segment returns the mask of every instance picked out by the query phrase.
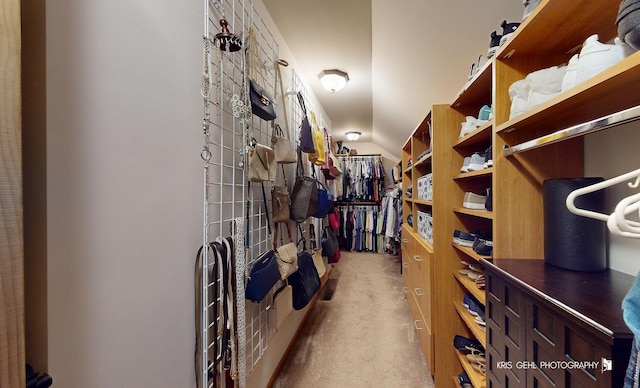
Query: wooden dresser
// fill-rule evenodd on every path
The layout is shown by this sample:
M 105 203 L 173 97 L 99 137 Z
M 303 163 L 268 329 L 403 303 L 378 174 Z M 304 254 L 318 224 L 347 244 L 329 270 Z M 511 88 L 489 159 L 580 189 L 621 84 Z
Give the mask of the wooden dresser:
M 487 382 L 489 387 L 622 387 L 634 336 L 623 321 L 621 304 L 635 277 L 617 271 L 609 270 L 598 273 L 590 273 L 571 271 L 545 264 L 543 260 L 531 259 L 482 259 L 487 276 L 486 289 L 487 349 Z

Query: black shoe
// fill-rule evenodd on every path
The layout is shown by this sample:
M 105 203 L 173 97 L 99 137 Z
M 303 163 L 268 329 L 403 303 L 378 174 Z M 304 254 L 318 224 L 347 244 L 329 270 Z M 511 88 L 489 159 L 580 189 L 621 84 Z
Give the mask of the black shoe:
M 512 23 L 508 23 L 504 20 L 501 25 L 501 26 L 503 30 L 503 34 L 499 42 L 499 45 L 502 46 L 516 30 L 519 26 L 521 24 L 516 22 Z
M 471 388 L 472 386 L 472 384 L 468 375 L 465 370 L 458 375 L 458 380 L 460 387 L 465 388 Z
M 502 35 L 498 35 L 496 31 L 495 31 L 491 33 L 491 38 L 490 45 L 488 51 L 487 58 L 491 58 L 496 52 L 500 45 L 500 41 L 502 37 Z
M 477 339 L 470 339 L 459 335 L 455 335 L 453 343 L 455 348 L 465 354 L 473 352 L 476 353 L 481 353 L 481 354 L 485 353 L 485 349 Z

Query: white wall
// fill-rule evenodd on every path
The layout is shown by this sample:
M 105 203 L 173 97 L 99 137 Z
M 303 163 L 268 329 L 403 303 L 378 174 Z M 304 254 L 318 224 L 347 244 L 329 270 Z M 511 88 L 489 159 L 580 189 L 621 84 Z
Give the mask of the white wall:
M 640 154 L 637 149 L 640 134 L 637 123 L 632 123 L 623 126 L 589 135 L 585 139 L 585 176 L 600 176 L 608 179 L 640 168 Z M 640 261 L 637 256 L 640 251 L 640 240 L 612 236 L 609 232 L 609 267 L 635 276 L 640 269 Z M 628 188 L 625 183 L 620 183 L 605 190 L 606 212 L 612 213 L 617 203 L 623 198 L 637 193 L 638 189 Z
M 49 371 L 58 387 L 193 387 L 194 317 L 193 267 L 195 254 L 202 237 L 201 130 L 202 100 L 200 95 L 202 16 L 202 3 L 141 0 L 86 1 L 62 0 L 46 3 L 47 51 L 48 308 Z
M 194 257 L 202 237 L 202 100 L 201 95 L 203 2 L 59 0 L 46 6 L 47 62 L 47 161 L 48 351 L 48 371 L 58 387 L 194 387 Z M 286 327 L 273 340 L 264 361 L 255 367 L 254 386 L 265 386 L 305 312 L 293 314 Z M 288 88 L 296 63 L 271 20 L 266 20 L 280 45 L 280 55 L 292 65 L 283 71 L 284 87 Z M 268 18 L 261 2 L 257 2 L 258 11 Z M 315 112 L 327 116 L 318 105 Z

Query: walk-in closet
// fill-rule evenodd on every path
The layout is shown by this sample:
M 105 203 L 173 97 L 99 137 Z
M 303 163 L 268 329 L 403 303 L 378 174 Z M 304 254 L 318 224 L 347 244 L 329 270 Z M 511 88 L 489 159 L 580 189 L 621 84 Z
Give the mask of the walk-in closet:
M 513 387 L 635 387 L 640 381 L 640 280 L 640 188 L 639 124 L 640 120 L 640 0 L 566 1 L 556 0 L 426 1 L 201 0 L 169 3 L 146 0 L 82 1 L 1 0 L 1 17 L 0 234 L 0 388 L 152 387 L 156 388 Z

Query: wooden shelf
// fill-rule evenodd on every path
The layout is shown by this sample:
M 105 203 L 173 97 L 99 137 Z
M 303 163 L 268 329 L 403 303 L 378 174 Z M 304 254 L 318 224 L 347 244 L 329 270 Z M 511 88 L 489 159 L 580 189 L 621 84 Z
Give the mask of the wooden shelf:
M 512 59 L 516 60 L 526 57 L 539 56 L 543 53 L 572 53 L 575 48 L 580 46 L 587 37 L 597 33 L 602 41 L 608 41 L 616 37 L 616 27 L 615 22 L 618 10 L 618 4 L 611 1 L 590 2 L 588 7 L 579 2 L 570 2 L 554 0 L 543 0 L 534 11 L 519 27 L 511 38 L 500 48 L 494 57 L 505 61 Z
M 474 370 L 469 360 L 467 359 L 466 354 L 456 351 L 457 356 L 463 368 L 467 373 L 469 377 L 474 388 L 486 388 L 486 380 L 485 376 Z
M 420 199 L 414 199 L 413 202 L 420 205 L 433 206 L 433 201 L 422 200 Z
M 476 339 L 480 342 L 486 350 L 486 332 L 481 329 L 479 324 L 475 320 L 475 316 L 469 313 L 467 309 L 459 302 L 453 302 L 454 306 L 459 315 L 473 334 Z
M 477 74 L 463 86 L 462 90 L 458 94 L 451 107 L 456 108 L 472 106 L 477 105 L 479 101 L 483 104 L 491 104 L 492 98 L 491 94 L 492 72 L 493 59 L 486 62 Z M 477 115 L 477 111 L 469 113 L 475 116 Z
M 491 121 L 483 126 L 479 127 L 474 131 L 468 134 L 462 138 L 459 138 L 453 145 L 454 148 L 458 148 L 470 146 L 475 146 L 478 144 L 487 144 L 491 142 L 491 138 L 493 125 L 493 121 Z
M 462 252 L 466 255 L 474 259 L 474 260 L 479 262 L 482 258 L 487 258 L 487 256 L 482 256 L 477 253 L 471 248 L 462 246 L 458 244 L 456 244 L 452 242 L 452 246 L 456 249 Z
M 497 133 L 527 132 L 533 138 L 546 134 L 574 125 L 593 120 L 611 113 L 637 106 L 640 100 L 640 90 L 633 86 L 637 80 L 637 75 L 640 70 L 640 52 L 636 52 L 619 63 L 599 74 L 581 83 L 532 110 L 504 123 L 497 127 Z
M 476 285 L 474 281 L 467 276 L 462 274 L 455 270 L 453 273 L 454 276 L 462 286 L 481 303 L 486 306 L 486 298 L 484 289 L 479 289 Z
M 454 180 L 469 178 L 484 176 L 488 176 L 493 174 L 493 167 L 492 167 L 481 170 L 464 173 L 461 173 L 457 176 L 453 177 Z
M 428 153 L 415 163 L 414 166 L 415 167 L 417 168 L 422 166 L 426 164 L 431 162 L 432 154 L 433 153 Z
M 493 212 L 492 212 L 485 210 L 480 210 L 468 209 L 460 207 L 461 208 L 454 208 L 453 211 L 460 214 L 465 214 L 477 217 L 482 218 L 493 220 L 494 216 Z

